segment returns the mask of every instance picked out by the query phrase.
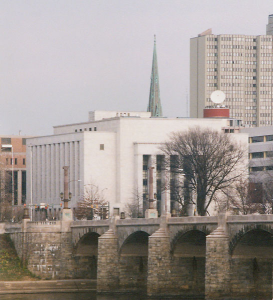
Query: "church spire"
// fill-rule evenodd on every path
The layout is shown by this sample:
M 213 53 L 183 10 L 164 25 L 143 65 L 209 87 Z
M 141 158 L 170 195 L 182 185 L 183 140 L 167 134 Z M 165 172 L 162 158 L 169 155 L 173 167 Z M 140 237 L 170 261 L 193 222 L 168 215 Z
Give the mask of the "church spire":
M 154 44 L 153 57 L 152 68 L 151 79 L 150 90 L 149 103 L 147 111 L 150 112 L 152 117 L 161 117 L 162 115 L 162 110 L 160 98 L 159 80 L 158 69 L 157 61 L 156 44 L 156 36 L 154 36 Z

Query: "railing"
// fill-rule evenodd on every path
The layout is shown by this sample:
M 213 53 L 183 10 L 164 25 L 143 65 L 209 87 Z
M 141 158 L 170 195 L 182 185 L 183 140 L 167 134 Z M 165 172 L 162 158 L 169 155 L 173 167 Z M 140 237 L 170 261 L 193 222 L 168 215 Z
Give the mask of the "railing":
M 256 223 L 273 222 L 273 214 L 269 214 L 257 215 L 252 214 L 250 215 L 236 215 L 228 216 L 227 219 L 227 223 L 250 223 L 254 222 Z
M 110 220 L 108 219 L 106 220 L 88 220 L 74 221 L 71 223 L 71 227 L 81 227 L 98 226 L 109 226 L 110 224 Z

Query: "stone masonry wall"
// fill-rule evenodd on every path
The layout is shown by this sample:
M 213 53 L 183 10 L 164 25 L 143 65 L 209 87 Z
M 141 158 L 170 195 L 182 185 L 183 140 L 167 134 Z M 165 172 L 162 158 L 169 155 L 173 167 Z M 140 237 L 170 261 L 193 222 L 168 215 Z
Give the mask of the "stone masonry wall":
M 118 247 L 117 238 L 114 234 L 113 229 L 109 229 L 103 236 L 99 237 L 98 248 L 98 256 L 97 287 L 97 292 L 112 292 L 117 290 L 119 285 L 118 262 Z
M 147 264 L 148 258 L 144 256 L 145 257 L 139 256 L 121 256 L 119 260 L 119 285 L 121 290 L 146 290 L 147 280 Z
M 148 269 L 147 290 L 147 294 L 150 296 L 168 295 L 172 289 L 171 290 L 170 269 L 170 243 L 168 234 L 166 233 L 165 229 L 161 228 L 149 237 L 148 252 Z
M 202 297 L 205 292 L 205 257 L 172 257 L 170 271 L 171 271 L 169 275 L 171 279 L 171 292 L 177 294 L 185 296 L 189 296 Z
M 264 259 L 260 258 L 256 260 L 252 258 L 244 258 L 231 258 L 231 296 L 239 298 L 246 298 L 252 295 L 258 299 L 264 299 L 262 300 L 272 299 L 272 259 Z
M 24 261 L 30 271 L 36 275 L 43 279 L 56 279 L 75 278 L 75 262 L 73 258 L 73 247 L 72 243 L 71 232 L 67 231 L 68 226 L 70 224 L 61 224 L 60 222 L 47 223 L 43 224 L 37 222 L 29 225 L 27 232 L 21 232 L 11 233 L 10 236 L 13 241 L 15 248 L 20 259 Z M 67 228 L 64 229 L 65 225 Z
M 74 272 L 75 278 L 94 279 L 98 278 L 97 277 L 97 256 L 93 255 L 91 256 L 76 256 L 74 257 L 75 263 L 75 267 Z
M 218 227 L 217 229 L 207 236 L 206 241 L 206 259 L 205 282 L 205 290 L 206 300 L 210 300 L 223 299 L 226 297 L 230 296 L 230 265 L 229 244 L 229 240 L 222 227 Z

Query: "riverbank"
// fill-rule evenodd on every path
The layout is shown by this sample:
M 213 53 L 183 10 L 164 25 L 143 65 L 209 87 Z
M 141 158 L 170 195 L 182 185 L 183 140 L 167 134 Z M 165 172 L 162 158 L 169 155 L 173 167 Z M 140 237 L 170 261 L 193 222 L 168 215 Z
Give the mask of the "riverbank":
M 73 280 L 50 280 L 28 281 L 0 281 L 0 295 L 7 294 L 23 294 L 52 293 L 72 293 L 83 292 L 96 291 L 96 280 L 78 279 Z
M 38 278 L 31 273 L 27 268 L 23 266 L 17 254 L 13 244 L 8 235 L 4 234 L 0 234 L 0 281 L 11 281 L 15 280 L 16 281 L 20 281 L 24 280 L 29 281 L 37 280 Z

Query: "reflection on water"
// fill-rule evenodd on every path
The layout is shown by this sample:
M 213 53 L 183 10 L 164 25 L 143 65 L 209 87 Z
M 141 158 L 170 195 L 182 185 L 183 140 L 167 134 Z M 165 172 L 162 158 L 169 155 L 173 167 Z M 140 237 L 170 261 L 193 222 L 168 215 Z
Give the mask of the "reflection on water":
M 144 300 L 148 299 L 145 296 L 132 294 L 126 294 L 104 295 L 96 295 L 96 291 L 90 291 L 92 292 L 84 293 L 58 293 L 36 294 L 20 294 L 4 295 L 0 295 L 0 299 L 3 300 L 129 300 Z M 188 300 L 184 298 L 171 298 L 173 297 L 167 299 L 171 300 L 173 299 L 180 300 Z M 161 300 L 161 298 L 152 298 L 155 300 Z M 198 300 L 202 300 L 200 299 L 195 299 Z

